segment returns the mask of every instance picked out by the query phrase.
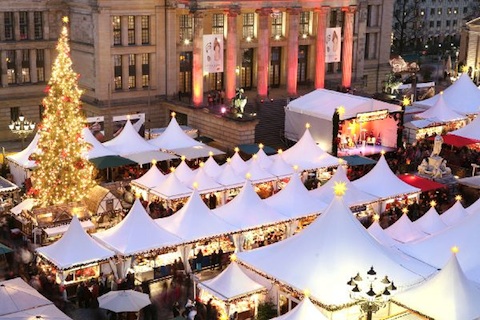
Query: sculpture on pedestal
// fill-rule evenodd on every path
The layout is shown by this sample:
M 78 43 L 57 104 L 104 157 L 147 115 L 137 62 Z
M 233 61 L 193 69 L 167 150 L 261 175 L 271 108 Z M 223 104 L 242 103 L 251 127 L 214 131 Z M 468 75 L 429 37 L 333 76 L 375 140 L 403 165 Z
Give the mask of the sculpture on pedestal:
M 235 97 L 232 100 L 232 104 L 233 110 L 237 115 L 238 117 L 242 117 L 247 102 L 247 98 L 244 94 L 244 90 L 242 89 L 238 89 L 237 88 Z
M 434 140 L 434 144 L 431 156 L 427 159 L 426 157 L 417 168 L 419 174 L 427 176 L 431 178 L 438 179 L 442 178 L 446 176 L 451 176 L 451 170 L 446 164 L 446 160 L 439 156 L 443 143 L 443 139 L 441 135 L 437 135 Z

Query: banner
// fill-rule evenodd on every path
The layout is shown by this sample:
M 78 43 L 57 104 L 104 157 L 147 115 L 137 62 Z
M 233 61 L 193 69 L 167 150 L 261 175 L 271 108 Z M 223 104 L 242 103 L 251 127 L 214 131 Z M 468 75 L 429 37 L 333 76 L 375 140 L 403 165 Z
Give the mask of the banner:
M 103 142 L 105 141 L 104 120 L 104 116 L 100 116 L 98 117 L 89 117 L 85 120 L 87 120 L 87 124 L 93 136 L 97 138 L 98 141 Z
M 334 28 L 327 28 L 326 31 L 325 57 L 325 63 L 339 62 L 341 53 L 341 27 L 336 27 Z
M 208 73 L 212 73 L 223 72 L 223 64 L 224 66 L 223 57 L 223 52 L 224 46 L 223 39 L 223 35 L 219 34 L 212 34 L 208 35 L 203 35 L 203 71 Z
M 114 116 L 112 120 L 113 124 L 113 137 L 115 137 L 121 132 L 126 122 L 129 118 L 135 130 L 143 137 L 145 137 L 145 113 L 138 113 L 136 114 L 127 115 L 119 116 Z

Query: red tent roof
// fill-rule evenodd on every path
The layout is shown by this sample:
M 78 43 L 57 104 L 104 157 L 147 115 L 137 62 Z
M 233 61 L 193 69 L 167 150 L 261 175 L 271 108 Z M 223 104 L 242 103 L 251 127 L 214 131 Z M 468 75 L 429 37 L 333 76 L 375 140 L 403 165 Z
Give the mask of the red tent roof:
M 477 140 L 464 137 L 452 134 L 441 135 L 445 144 L 460 148 L 462 147 L 480 142 L 480 140 Z M 432 136 L 427 139 L 432 140 L 433 140 L 435 136 Z
M 446 187 L 446 185 L 425 178 L 412 174 L 402 174 L 397 176 L 406 183 L 418 188 L 423 192 L 442 188 Z

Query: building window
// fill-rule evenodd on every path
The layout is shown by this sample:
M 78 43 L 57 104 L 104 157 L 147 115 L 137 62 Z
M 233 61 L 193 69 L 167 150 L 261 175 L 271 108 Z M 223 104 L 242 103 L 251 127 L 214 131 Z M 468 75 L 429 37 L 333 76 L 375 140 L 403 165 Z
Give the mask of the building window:
M 308 11 L 304 11 L 300 13 L 299 31 L 300 35 L 306 35 L 310 34 L 310 12 Z
M 441 21 L 437 21 L 436 24 L 437 27 L 441 27 Z
M 149 63 L 150 57 L 148 53 L 144 53 L 143 55 L 142 53 L 142 87 L 149 87 L 149 71 L 150 73 Z
M 438 15 L 442 15 L 442 8 L 439 8 L 438 11 Z
M 114 62 L 114 80 L 115 90 L 121 90 L 122 88 L 122 56 L 120 55 L 115 55 L 113 56 Z
M 120 16 L 114 16 L 112 17 L 113 35 L 113 44 L 116 45 L 121 45 L 121 21 Z
M 452 24 L 455 28 L 457 25 L 457 20 L 453 20 L 452 23 Z
M 15 61 L 15 50 L 7 50 L 6 52 L 7 72 L 7 83 L 10 84 L 15 84 L 17 83 L 15 69 L 16 62 Z
M 134 45 L 135 43 L 135 16 L 128 16 L 128 45 Z
M 19 107 L 11 107 L 10 109 L 11 121 L 17 121 L 19 117 L 20 113 Z
M 254 13 L 246 13 L 244 14 L 243 15 L 243 26 L 242 31 L 244 40 L 245 39 L 253 39 L 254 37 L 254 25 L 255 17 Z
M 430 11 L 430 15 L 433 15 L 431 16 L 435 15 L 435 8 L 431 8 Z
M 30 54 L 29 50 L 22 50 L 22 71 L 21 69 L 22 75 L 21 73 L 22 78 L 21 82 L 23 83 L 27 83 L 31 82 L 30 73 L 30 61 L 29 54 Z
M 379 25 L 379 19 L 378 15 L 381 10 L 379 5 L 368 5 L 367 8 L 367 27 L 375 27 Z
M 464 7 L 463 9 L 463 13 L 464 15 L 468 13 L 468 7 Z
M 450 27 L 451 23 L 450 20 L 446 20 L 446 27 Z
M 45 68 L 44 55 L 44 49 L 37 49 L 36 52 L 36 56 L 37 74 L 37 78 L 38 82 L 45 82 L 45 71 L 44 66 Z
M 150 21 L 149 16 L 142 16 L 141 18 L 142 36 L 142 44 L 149 44 L 150 42 L 150 33 L 149 35 L 150 29 Z
M 452 14 L 452 8 L 448 8 L 447 10 L 447 14 L 449 15 Z
M 136 55 L 134 54 L 130 54 L 128 55 L 129 73 L 129 79 L 128 77 L 129 89 L 137 88 L 136 87 Z
M 213 14 L 212 21 L 212 34 L 224 34 L 224 14 Z
M 19 13 L 19 22 L 20 36 L 20 40 L 27 40 L 28 38 L 28 14 L 26 11 L 22 11 L 20 12 Z
M 453 10 L 453 12 L 454 14 L 458 14 L 458 9 L 456 6 Z
M 429 23 L 429 27 L 432 28 L 434 27 L 434 21 L 430 21 Z
M 193 19 L 191 15 L 181 15 L 180 18 L 180 33 L 179 33 L 181 42 L 182 41 L 189 41 L 193 39 Z
M 13 12 L 4 12 L 4 24 L 5 32 L 4 30 L 5 40 L 14 40 L 13 23 Z
M 273 15 L 272 20 L 271 31 L 272 37 L 273 37 L 277 38 L 282 36 L 283 24 L 283 13 L 281 12 L 277 12 Z
M 35 40 L 39 40 L 43 39 L 43 17 L 42 12 L 40 12 L 36 11 L 35 13 L 34 11 L 34 36 Z

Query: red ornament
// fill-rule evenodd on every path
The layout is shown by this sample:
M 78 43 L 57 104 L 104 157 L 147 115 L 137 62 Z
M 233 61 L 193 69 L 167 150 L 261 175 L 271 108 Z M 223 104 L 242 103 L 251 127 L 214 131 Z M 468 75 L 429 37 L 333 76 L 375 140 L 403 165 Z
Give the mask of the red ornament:
M 45 90 L 44 88 L 44 93 L 49 93 L 51 88 L 50 86 L 46 86 Z

